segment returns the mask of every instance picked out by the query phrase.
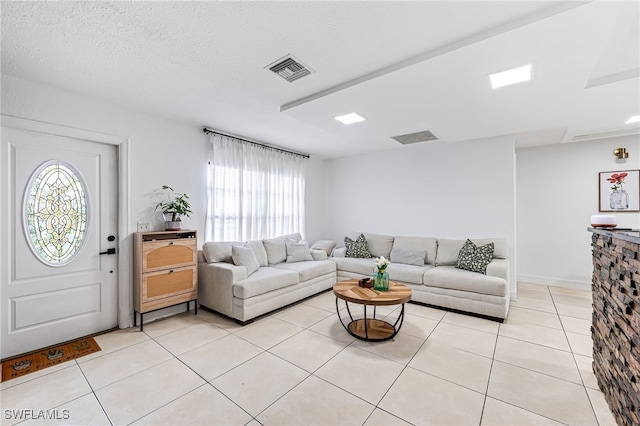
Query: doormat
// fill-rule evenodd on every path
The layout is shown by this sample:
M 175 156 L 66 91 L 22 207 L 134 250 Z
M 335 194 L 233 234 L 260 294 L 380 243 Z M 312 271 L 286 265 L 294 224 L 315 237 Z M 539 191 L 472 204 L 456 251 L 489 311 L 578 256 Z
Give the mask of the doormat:
M 80 339 L 64 344 L 43 349 L 32 353 L 7 360 L 2 362 L 2 382 L 53 366 L 58 364 L 102 350 L 93 337 Z

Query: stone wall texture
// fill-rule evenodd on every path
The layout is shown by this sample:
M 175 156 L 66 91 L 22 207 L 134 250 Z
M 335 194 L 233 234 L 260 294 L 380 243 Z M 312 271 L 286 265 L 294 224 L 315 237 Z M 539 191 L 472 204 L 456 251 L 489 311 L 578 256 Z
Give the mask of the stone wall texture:
M 593 369 L 599 385 L 619 425 L 640 425 L 640 253 L 640 244 L 619 239 L 609 232 L 603 233 L 594 232 L 592 239 L 593 259 L 593 303 L 592 336 L 594 344 L 593 351 Z

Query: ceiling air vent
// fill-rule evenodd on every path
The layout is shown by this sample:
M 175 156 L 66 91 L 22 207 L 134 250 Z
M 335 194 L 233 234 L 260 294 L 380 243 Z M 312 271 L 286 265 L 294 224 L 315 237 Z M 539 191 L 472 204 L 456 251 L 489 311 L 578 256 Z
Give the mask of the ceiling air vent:
M 634 135 L 640 133 L 639 128 L 630 128 L 626 129 L 616 130 L 610 131 L 606 131 L 598 133 L 585 134 L 575 135 L 571 138 L 570 142 L 576 142 L 607 138 L 619 137 L 621 136 Z
M 277 75 L 289 82 L 293 82 L 314 72 L 308 67 L 290 55 L 288 55 L 265 67 Z
M 405 145 L 410 144 L 437 140 L 439 139 L 431 130 L 424 131 L 392 137 L 395 140 L 400 143 Z

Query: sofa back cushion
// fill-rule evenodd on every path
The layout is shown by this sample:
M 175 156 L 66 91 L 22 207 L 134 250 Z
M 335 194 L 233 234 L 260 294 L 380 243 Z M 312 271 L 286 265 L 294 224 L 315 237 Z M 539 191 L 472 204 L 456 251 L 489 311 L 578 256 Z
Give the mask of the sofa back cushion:
M 434 264 L 436 259 L 437 247 L 438 240 L 436 238 L 424 237 L 407 237 L 399 236 L 394 238 L 393 249 L 413 250 L 411 251 L 420 250 L 424 250 L 426 253 L 424 264 Z M 395 262 L 392 258 L 391 262 Z
M 378 234 L 366 233 L 362 233 L 365 237 L 369 251 L 373 257 L 378 257 L 383 256 L 388 259 L 390 256 L 391 250 L 394 242 L 394 238 L 393 236 Z M 360 233 L 353 233 L 348 237 L 355 241 L 360 234 Z
M 288 238 L 299 242 L 302 238 L 299 233 L 290 234 L 270 239 L 263 240 L 263 244 L 267 255 L 268 265 L 273 265 L 281 263 L 286 261 L 287 255 L 285 240 Z
M 243 243 L 236 241 L 231 242 L 208 242 L 204 243 L 202 249 L 205 259 L 209 263 L 220 262 L 233 263 L 232 258 L 232 245 L 240 245 Z
M 456 265 L 459 253 L 467 240 L 461 240 L 439 239 L 436 257 L 436 266 L 449 265 Z M 508 258 L 508 250 L 505 238 L 484 238 L 482 239 L 471 239 L 472 242 L 478 246 L 483 246 L 493 242 L 494 244 L 494 249 L 493 258 L 504 259 Z

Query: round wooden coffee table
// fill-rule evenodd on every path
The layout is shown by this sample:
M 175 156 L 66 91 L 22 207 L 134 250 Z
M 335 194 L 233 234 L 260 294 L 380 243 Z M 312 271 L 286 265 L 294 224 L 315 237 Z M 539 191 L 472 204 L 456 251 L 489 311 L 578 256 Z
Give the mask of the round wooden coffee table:
M 389 281 L 389 291 L 378 291 L 371 288 L 359 287 L 357 278 L 336 283 L 333 288 L 336 299 L 336 310 L 341 323 L 347 332 L 356 338 L 368 341 L 383 341 L 391 339 L 397 335 L 403 323 L 405 303 L 411 299 L 411 289 L 404 285 L 393 281 Z M 376 318 L 376 307 L 402 304 L 400 313 L 394 324 Z M 349 302 L 364 305 L 364 318 L 354 319 L 349 306 Z M 338 303 L 339 299 L 343 299 L 351 321 L 347 326 L 340 316 Z M 367 318 L 367 306 L 373 306 L 373 317 Z

